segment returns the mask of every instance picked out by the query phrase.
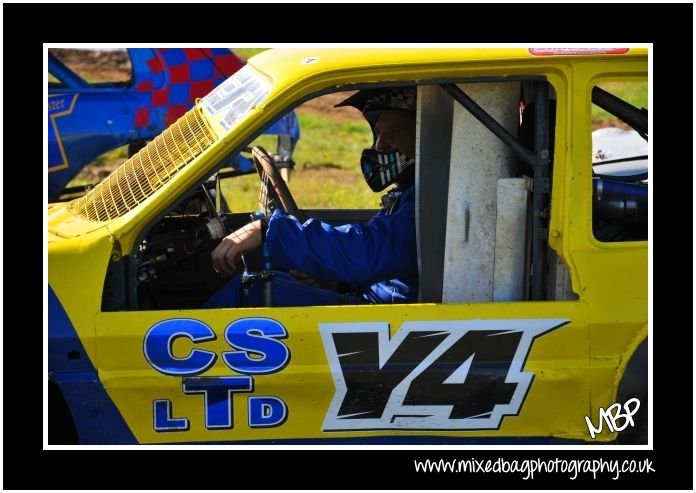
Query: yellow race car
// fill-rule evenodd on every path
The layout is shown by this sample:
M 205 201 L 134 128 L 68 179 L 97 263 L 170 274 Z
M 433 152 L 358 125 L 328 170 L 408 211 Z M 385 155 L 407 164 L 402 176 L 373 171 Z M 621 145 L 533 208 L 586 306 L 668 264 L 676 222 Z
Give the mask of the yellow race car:
M 484 49 L 389 49 L 272 49 L 256 56 L 82 198 L 48 206 L 48 338 L 49 443 L 409 443 L 648 443 L 648 171 L 609 171 L 593 155 L 594 110 L 602 113 L 602 124 L 634 132 L 648 142 L 648 103 L 627 100 L 623 88 L 648 87 L 648 51 L 642 48 Z M 389 87 L 415 87 L 417 123 L 415 167 L 416 230 L 419 278 L 417 303 L 273 307 L 269 297 L 259 306 L 239 308 L 202 308 L 225 281 L 212 269 L 211 254 L 222 236 L 249 222 L 251 210 L 230 211 L 220 168 L 229 156 L 249 150 L 259 170 L 263 216 L 275 207 L 337 225 L 367 220 L 374 210 L 302 209 L 255 140 L 272 123 L 304 102 L 334 93 Z M 271 291 L 274 283 L 267 257 L 246 255 L 247 280 Z

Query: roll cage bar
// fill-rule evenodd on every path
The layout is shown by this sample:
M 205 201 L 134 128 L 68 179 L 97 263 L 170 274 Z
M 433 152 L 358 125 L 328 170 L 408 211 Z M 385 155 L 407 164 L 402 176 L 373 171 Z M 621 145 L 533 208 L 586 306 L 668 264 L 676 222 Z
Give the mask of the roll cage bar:
M 644 140 L 648 141 L 648 110 L 644 108 L 639 109 L 599 87 L 595 86 L 592 91 L 592 102 L 601 108 L 615 116 L 633 128 Z
M 540 80 L 533 80 L 531 88 L 534 98 L 533 148 L 529 149 L 519 138 L 514 136 L 481 107 L 458 86 L 452 83 L 440 84 L 440 87 L 512 150 L 520 159 L 533 169 L 533 182 L 532 191 L 533 197 L 531 287 L 530 300 L 546 300 L 546 275 L 548 259 L 548 231 L 550 183 L 549 173 L 552 157 L 550 148 L 548 82 Z M 644 108 L 638 109 L 625 101 L 596 86 L 592 89 L 592 102 L 631 126 L 643 139 L 648 140 L 648 110 Z
M 535 104 L 535 113 L 533 133 L 533 150 L 529 149 L 517 138 L 508 131 L 455 84 L 443 84 L 439 86 L 449 94 L 504 143 L 514 151 L 516 155 L 533 168 L 533 203 L 531 285 L 530 300 L 546 300 L 546 278 L 548 251 L 548 209 L 550 189 L 549 168 L 551 157 L 549 146 L 548 82 L 544 81 L 531 81 Z

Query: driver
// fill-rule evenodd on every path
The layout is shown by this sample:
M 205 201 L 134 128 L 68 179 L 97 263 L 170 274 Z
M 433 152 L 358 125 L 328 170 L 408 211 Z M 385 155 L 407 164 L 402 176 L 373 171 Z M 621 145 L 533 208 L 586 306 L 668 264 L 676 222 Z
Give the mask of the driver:
M 242 253 L 259 247 L 264 237 L 273 263 L 288 269 L 290 274 L 274 271 L 272 285 L 272 306 L 339 305 L 369 303 L 409 303 L 418 300 L 418 271 L 416 250 L 414 172 L 415 168 L 416 90 L 412 87 L 360 91 L 335 106 L 353 106 L 360 110 L 372 128 L 374 141 L 373 147 L 362 151 L 361 168 L 368 185 L 376 193 L 391 185 L 395 185 L 382 199 L 382 208 L 369 222 L 348 224 L 336 227 L 316 219 L 310 219 L 303 223 L 277 208 L 267 221 L 257 220 L 226 236 L 212 253 L 212 266 L 222 276 L 231 276 Z M 261 282 L 253 282 L 246 290 L 242 289 L 241 276 L 236 276 L 206 302 L 205 307 L 262 306 Z M 319 287 L 314 281 L 337 281 L 348 287 L 341 292 Z

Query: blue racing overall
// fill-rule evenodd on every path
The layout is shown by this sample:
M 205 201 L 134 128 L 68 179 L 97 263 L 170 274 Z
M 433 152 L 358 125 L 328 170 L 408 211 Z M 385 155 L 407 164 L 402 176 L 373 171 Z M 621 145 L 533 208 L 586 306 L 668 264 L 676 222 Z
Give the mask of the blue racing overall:
M 299 271 L 317 280 L 333 280 L 347 284 L 351 288 L 349 293 L 340 293 L 304 284 L 288 274 L 274 271 L 272 282 L 272 306 L 338 305 L 370 303 L 403 303 L 416 302 L 418 298 L 418 276 L 415 223 L 415 193 L 413 185 L 403 189 L 394 189 L 386 196 L 385 205 L 369 222 L 334 226 L 316 219 L 309 219 L 304 223 L 278 209 L 269 218 L 266 236 L 267 247 L 274 265 Z M 203 307 L 262 306 L 261 282 L 253 282 L 245 294 L 242 289 L 240 276 L 236 276 L 209 299 Z

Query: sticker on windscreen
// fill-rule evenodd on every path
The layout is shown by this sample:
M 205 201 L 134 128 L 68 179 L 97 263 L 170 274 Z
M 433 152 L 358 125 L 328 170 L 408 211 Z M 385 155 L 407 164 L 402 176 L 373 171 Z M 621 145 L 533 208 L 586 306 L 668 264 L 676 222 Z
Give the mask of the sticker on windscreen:
M 201 100 L 201 104 L 207 113 L 214 116 L 221 116 L 218 121 L 225 130 L 229 130 L 253 108 L 267 97 L 270 87 L 269 83 L 247 66 L 240 70 L 220 85 L 212 92 Z

